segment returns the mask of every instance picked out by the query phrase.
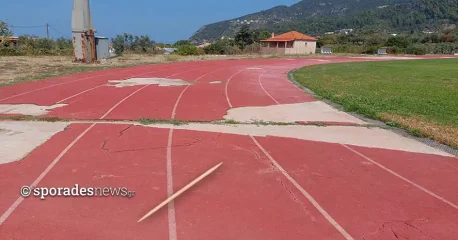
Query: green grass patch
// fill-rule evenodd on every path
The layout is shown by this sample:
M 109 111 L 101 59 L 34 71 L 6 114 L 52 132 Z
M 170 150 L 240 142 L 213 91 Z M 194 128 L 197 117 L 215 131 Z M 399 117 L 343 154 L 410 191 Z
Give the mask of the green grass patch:
M 294 73 L 295 80 L 313 91 L 320 96 L 342 105 L 345 111 L 358 113 L 374 119 L 385 121 L 391 126 L 402 126 L 414 135 L 419 136 L 426 136 L 450 145 L 458 146 L 458 140 L 454 134 L 458 133 L 458 59 L 433 59 L 429 60 L 420 60 L 373 62 L 348 63 L 319 65 L 300 69 Z
M 162 124 L 172 124 L 176 126 L 181 125 L 187 124 L 188 122 L 181 121 L 177 120 L 172 120 L 160 119 L 142 118 L 143 119 L 139 119 L 138 122 L 143 125 L 147 125 Z

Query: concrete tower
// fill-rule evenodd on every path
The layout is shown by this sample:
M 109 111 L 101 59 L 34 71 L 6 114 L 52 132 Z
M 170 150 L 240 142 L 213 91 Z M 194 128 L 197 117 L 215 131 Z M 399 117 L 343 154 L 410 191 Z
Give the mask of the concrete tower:
M 73 0 L 74 5 L 73 9 L 72 18 L 72 37 L 74 48 L 74 57 L 76 61 L 88 63 L 94 62 L 96 60 L 95 39 L 94 35 L 95 31 L 93 28 L 92 19 L 90 11 L 90 7 L 89 0 Z

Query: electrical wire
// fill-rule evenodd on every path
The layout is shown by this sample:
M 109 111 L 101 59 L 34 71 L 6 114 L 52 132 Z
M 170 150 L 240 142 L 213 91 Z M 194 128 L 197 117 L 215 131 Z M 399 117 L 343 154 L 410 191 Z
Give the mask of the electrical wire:
M 69 35 L 65 34 L 64 34 L 50 25 L 48 23 L 48 27 L 50 28 L 61 35 L 61 36 L 65 37 L 69 37 Z

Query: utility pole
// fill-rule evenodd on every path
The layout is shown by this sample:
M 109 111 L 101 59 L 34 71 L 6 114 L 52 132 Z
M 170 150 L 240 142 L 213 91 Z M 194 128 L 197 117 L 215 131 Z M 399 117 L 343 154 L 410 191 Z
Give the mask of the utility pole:
M 95 29 L 93 29 L 91 14 L 89 4 L 89 0 L 73 0 L 74 5 L 72 15 L 72 36 L 74 48 L 74 56 L 76 61 L 88 63 L 94 62 L 96 59 L 95 33 Z
M 49 25 L 50 24 L 46 23 L 46 34 L 48 40 L 49 38 Z

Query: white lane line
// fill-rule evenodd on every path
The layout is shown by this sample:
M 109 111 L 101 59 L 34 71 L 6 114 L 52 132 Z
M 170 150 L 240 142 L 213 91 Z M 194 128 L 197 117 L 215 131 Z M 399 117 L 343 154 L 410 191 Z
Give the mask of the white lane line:
M 86 90 L 71 96 L 61 100 L 57 102 L 57 104 L 62 103 L 68 100 L 83 94 L 96 89 L 106 85 L 107 84 L 103 84 L 98 86 L 97 86 L 93 88 L 89 89 Z
M 244 69 L 241 70 L 235 74 L 230 77 L 226 83 L 225 88 L 225 93 L 227 102 L 230 108 L 233 108 L 233 106 L 231 102 L 230 101 L 228 93 L 228 86 L 230 82 L 232 79 L 233 78 L 237 75 L 244 71 Z
M 151 85 L 146 85 L 144 86 L 139 89 L 138 89 L 126 97 L 124 98 L 116 104 L 103 115 L 100 119 L 101 120 L 108 116 L 112 111 L 125 101 L 134 95 L 138 92 L 144 89 L 149 86 Z
M 42 90 L 48 89 L 50 88 L 59 86 L 72 83 L 75 82 L 81 81 L 93 78 L 100 76 L 104 76 L 102 75 L 96 75 L 98 76 L 94 76 L 80 79 L 74 80 L 71 81 L 58 84 L 56 84 L 41 88 L 29 91 L 15 95 L 2 99 L 0 99 L 0 102 L 7 100 L 24 95 L 35 92 Z
M 174 130 L 173 125 L 169 131 L 168 141 L 167 148 L 167 188 L 167 193 L 169 197 L 174 194 L 173 185 L 172 156 L 173 134 Z M 174 200 L 168 204 L 168 216 L 169 236 L 169 240 L 177 240 L 176 222 L 176 218 L 174 204 Z M 176 102 L 172 111 L 171 118 L 172 120 L 175 119 L 176 111 L 179 104 L 184 94 L 191 85 L 189 85 L 184 89 L 183 89 Z M 204 77 L 220 70 L 219 68 L 218 70 L 212 71 L 205 74 L 194 80 L 196 82 Z
M 192 86 L 193 85 L 188 85 L 181 93 L 177 99 L 177 100 L 172 111 L 171 120 L 175 119 L 176 113 L 177 108 L 183 96 L 188 89 L 188 88 Z M 194 80 L 194 83 L 198 81 L 204 77 L 216 72 L 224 69 L 224 68 L 222 69 L 218 69 L 214 71 L 209 72 L 205 74 Z
M 120 73 L 116 73 L 108 72 L 110 73 L 106 73 L 88 77 L 80 79 L 78 79 L 62 83 L 56 84 L 41 88 L 29 91 L 15 95 L 2 99 L 0 99 L 0 102 L 7 100 L 24 95 L 43 90 L 59 86 L 69 84 L 75 82 L 86 80 L 98 77 L 104 76 L 108 76 L 117 74 L 121 74 Z M 152 71 L 144 73 L 131 76 L 132 77 L 134 77 L 143 75 L 148 74 L 153 72 L 157 72 L 157 70 L 153 71 Z M 120 70 L 123 72 L 125 71 L 126 72 L 133 71 L 128 69 L 124 69 Z M 172 67 L 168 69 L 162 69 L 158 71 L 160 71 L 173 69 L 175 67 Z
M 94 123 L 91 125 L 78 136 L 60 153 L 48 166 L 31 185 L 32 186 L 37 187 L 40 182 L 52 169 L 61 159 L 80 139 L 96 125 L 96 123 Z M 19 197 L 6 211 L 0 218 L 0 227 L 15 210 L 22 202 L 24 199 L 23 197 Z
M 93 123 L 65 148 L 58 156 L 40 175 L 32 184 L 32 186 L 37 186 L 39 183 L 52 169 L 61 159 L 82 137 L 94 127 L 97 123 Z M 23 197 L 19 197 L 6 211 L 0 218 L 0 227 L 6 220 L 15 210 L 22 202 L 24 199 Z M 140 90 L 150 85 L 146 85 L 146 86 L 136 91 L 132 94 L 122 100 L 111 109 L 103 115 L 102 119 L 106 116 L 117 106 L 134 94 Z
M 458 205 L 457 205 L 446 199 L 423 187 L 408 179 L 381 164 L 374 160 L 368 157 L 347 145 L 343 144 L 340 144 L 344 147 L 374 164 L 393 175 L 406 182 L 426 193 L 437 199 L 458 210 Z
M 172 126 L 169 131 L 167 149 L 167 183 L 167 191 L 168 197 L 172 196 L 174 194 L 173 185 L 173 181 L 172 160 L 172 153 L 173 133 L 174 130 Z M 169 240 L 176 240 L 177 238 L 176 223 L 176 218 L 174 205 L 174 201 L 173 201 L 168 204 L 168 216 L 169 236 Z
M 269 93 L 264 87 L 262 83 L 262 76 L 266 73 L 268 72 L 266 71 L 267 72 L 262 72 L 264 73 L 260 74 L 258 81 L 261 87 L 266 94 L 278 105 L 281 104 L 270 94 Z
M 150 86 L 151 85 L 146 85 L 139 89 L 138 89 L 120 101 L 116 104 L 101 117 L 100 120 L 101 120 L 108 116 L 111 112 L 125 101 L 137 93 L 146 88 Z M 165 78 L 169 78 L 177 75 L 180 74 L 197 70 L 197 69 L 201 69 L 199 68 L 195 69 L 194 69 L 187 71 L 175 73 L 171 75 L 165 77 Z
M 85 93 L 96 89 L 106 85 L 107 84 L 103 84 L 98 86 L 97 86 L 93 88 L 89 89 L 86 90 L 74 95 L 59 101 L 59 102 L 56 103 L 61 103 L 70 99 L 76 97 Z M 156 71 L 152 71 L 141 74 L 133 75 L 126 78 L 130 78 L 137 77 L 139 76 L 148 74 L 154 72 L 156 72 L 154 73 L 167 70 L 171 70 L 169 69 L 161 69 L 163 70 Z M 175 74 L 168 77 L 174 76 L 178 74 L 180 73 Z
M 330 215 L 306 190 L 302 188 L 302 186 L 293 179 L 281 166 L 262 146 L 253 136 L 250 136 L 251 138 L 258 147 L 270 160 L 279 171 L 298 189 L 308 200 L 325 218 L 332 225 L 348 240 L 354 240 L 354 239 L 346 230 L 341 227 L 337 221 L 333 219 Z

